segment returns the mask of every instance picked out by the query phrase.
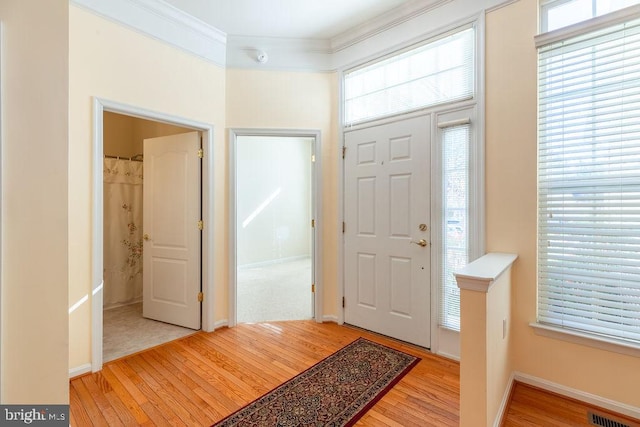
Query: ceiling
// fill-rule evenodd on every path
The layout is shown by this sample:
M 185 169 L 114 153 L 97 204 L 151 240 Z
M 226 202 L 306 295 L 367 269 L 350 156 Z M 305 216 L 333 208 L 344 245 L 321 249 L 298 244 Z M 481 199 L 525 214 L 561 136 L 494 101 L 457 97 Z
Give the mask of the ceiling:
M 164 0 L 172 5 L 221 30 L 231 36 L 266 37 L 308 39 L 330 39 L 372 19 L 392 10 L 415 2 L 415 0 Z

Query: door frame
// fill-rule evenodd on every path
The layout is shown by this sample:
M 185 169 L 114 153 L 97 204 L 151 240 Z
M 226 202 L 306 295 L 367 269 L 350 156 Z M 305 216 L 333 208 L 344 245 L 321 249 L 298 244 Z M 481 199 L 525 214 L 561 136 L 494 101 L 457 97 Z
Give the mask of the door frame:
M 237 137 L 244 136 L 315 138 L 312 153 L 315 157 L 315 162 L 312 163 L 312 217 L 315 221 L 315 227 L 312 231 L 313 235 L 313 275 L 312 280 L 315 284 L 314 305 L 314 319 L 320 324 L 323 320 L 323 296 L 322 273 L 322 232 L 323 228 L 322 207 L 322 191 L 321 132 L 317 130 L 271 129 L 253 129 L 231 128 L 229 132 L 229 241 L 228 327 L 237 326 L 237 236 L 236 205 L 237 201 L 236 188 Z
M 173 115 L 154 111 L 101 98 L 93 97 L 93 137 L 92 147 L 93 151 L 92 214 L 92 240 L 91 245 L 92 255 L 91 314 L 92 312 L 91 365 L 92 373 L 102 369 L 103 361 L 103 155 L 103 113 L 106 111 L 193 129 L 202 132 L 204 156 L 202 166 L 201 185 L 202 197 L 202 215 L 205 226 L 202 233 L 201 270 L 202 280 L 201 285 L 205 298 L 201 307 L 201 329 L 209 333 L 215 329 L 214 303 L 213 297 L 214 293 L 214 226 L 214 125 Z

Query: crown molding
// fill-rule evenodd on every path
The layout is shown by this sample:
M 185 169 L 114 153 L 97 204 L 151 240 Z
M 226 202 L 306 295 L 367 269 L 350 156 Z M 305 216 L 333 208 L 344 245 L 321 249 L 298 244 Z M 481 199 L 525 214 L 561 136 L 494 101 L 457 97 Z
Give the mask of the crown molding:
M 224 32 L 163 1 L 151 0 L 70 0 L 71 4 L 80 7 L 105 18 L 128 27 L 171 45 L 181 50 L 197 56 L 222 67 L 226 67 L 226 49 L 227 37 Z
M 305 39 L 228 36 L 222 31 L 161 0 L 69 0 L 71 4 L 142 33 L 224 68 L 237 68 L 265 70 L 332 72 L 363 63 L 393 51 L 424 40 L 449 28 L 453 23 L 473 19 L 482 13 L 510 4 L 517 0 L 412 0 L 363 24 L 329 39 Z M 265 63 L 257 61 L 257 51 L 265 51 L 269 57 Z
M 419 16 L 454 0 L 412 0 L 406 4 L 395 8 L 368 21 L 333 37 L 330 41 L 332 53 L 338 52 L 372 37 L 387 30 Z
M 245 68 L 269 70 L 278 70 L 328 72 L 333 71 L 332 62 L 332 53 L 329 40 L 315 39 L 275 38 L 236 36 L 229 36 L 227 42 L 227 65 L 231 68 Z M 257 56 L 260 51 L 267 53 L 269 60 L 263 63 L 258 61 Z

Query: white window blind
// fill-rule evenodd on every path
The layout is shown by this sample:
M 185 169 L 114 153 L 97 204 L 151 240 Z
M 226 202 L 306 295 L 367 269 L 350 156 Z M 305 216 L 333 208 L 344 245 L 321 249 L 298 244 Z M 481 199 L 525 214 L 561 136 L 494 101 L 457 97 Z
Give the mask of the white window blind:
M 453 273 L 468 264 L 469 256 L 469 240 L 468 235 L 469 213 L 469 166 L 470 124 L 463 124 L 442 129 L 443 175 L 443 186 L 442 190 L 443 198 L 442 263 L 440 325 L 450 329 L 460 330 L 460 303 L 459 290 Z
M 539 48 L 539 183 L 538 242 L 539 274 L 538 322 L 568 328 L 640 344 L 640 19 L 636 18 L 550 43 Z
M 474 74 L 475 54 L 475 31 L 473 26 L 424 45 L 368 66 L 346 73 L 344 79 L 345 101 L 345 123 L 350 124 L 437 104 L 473 97 L 475 88 Z

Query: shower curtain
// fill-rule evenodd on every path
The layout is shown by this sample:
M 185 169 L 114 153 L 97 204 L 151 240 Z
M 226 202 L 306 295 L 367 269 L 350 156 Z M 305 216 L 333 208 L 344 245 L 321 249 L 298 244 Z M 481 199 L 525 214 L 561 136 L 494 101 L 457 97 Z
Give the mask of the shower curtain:
M 103 273 L 104 283 L 104 308 L 108 308 L 137 302 L 142 300 L 142 258 L 143 242 L 142 238 L 143 166 L 142 162 L 128 160 L 105 158 L 103 171 L 104 215 L 104 244 L 103 249 L 104 269 Z

